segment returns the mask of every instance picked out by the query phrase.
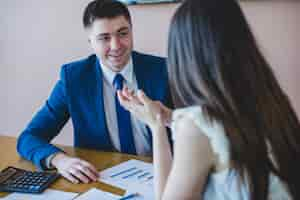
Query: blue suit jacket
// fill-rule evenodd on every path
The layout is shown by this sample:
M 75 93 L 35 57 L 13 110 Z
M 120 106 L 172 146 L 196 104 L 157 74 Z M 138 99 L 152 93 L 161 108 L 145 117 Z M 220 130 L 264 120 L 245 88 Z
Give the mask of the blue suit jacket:
M 44 167 L 41 161 L 50 155 L 61 150 L 49 142 L 57 135 L 71 116 L 74 132 L 74 146 L 78 147 L 95 149 L 107 151 L 114 151 L 109 135 L 106 123 L 103 98 L 102 84 L 102 74 L 98 59 L 95 55 L 88 56 L 88 58 L 71 63 L 62 66 L 60 79 L 56 84 L 50 96 L 43 107 L 37 112 L 26 128 L 21 134 L 18 140 L 17 149 L 20 155 L 26 159 L 31 161 L 40 168 Z M 139 89 L 143 89 L 150 98 L 167 103 L 169 96 L 169 90 L 167 82 L 167 76 L 165 59 L 158 57 L 132 52 L 133 66 Z

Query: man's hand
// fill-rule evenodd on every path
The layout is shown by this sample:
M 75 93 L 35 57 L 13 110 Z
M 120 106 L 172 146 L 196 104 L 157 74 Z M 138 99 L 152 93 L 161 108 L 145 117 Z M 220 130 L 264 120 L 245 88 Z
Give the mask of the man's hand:
M 97 181 L 98 177 L 98 172 L 95 167 L 86 161 L 82 160 L 81 159 L 69 156 L 63 153 L 57 153 L 51 161 L 51 165 L 55 167 L 61 175 L 67 179 L 68 180 L 74 183 L 78 183 L 82 182 L 84 183 L 88 183 L 92 181 Z

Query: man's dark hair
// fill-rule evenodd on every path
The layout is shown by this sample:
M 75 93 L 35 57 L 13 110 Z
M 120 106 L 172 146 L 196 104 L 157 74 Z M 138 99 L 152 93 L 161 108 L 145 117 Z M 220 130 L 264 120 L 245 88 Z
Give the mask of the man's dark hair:
M 94 0 L 88 4 L 84 11 L 83 18 L 83 24 L 84 28 L 89 28 L 93 23 L 96 19 L 110 18 L 114 18 L 120 16 L 124 16 L 128 21 L 131 25 L 131 19 L 129 11 L 127 7 L 122 3 L 116 0 Z

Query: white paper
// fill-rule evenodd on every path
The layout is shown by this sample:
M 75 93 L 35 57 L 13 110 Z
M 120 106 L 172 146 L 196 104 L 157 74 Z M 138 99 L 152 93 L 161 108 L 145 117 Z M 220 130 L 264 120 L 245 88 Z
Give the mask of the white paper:
M 43 192 L 44 193 L 38 194 L 34 194 L 18 193 L 14 193 L 10 194 L 0 200 L 71 200 L 75 198 L 78 194 L 77 193 L 67 192 L 49 189 L 48 189 Z
M 76 198 L 74 199 L 77 200 L 97 200 L 95 199 L 104 200 L 118 200 L 122 197 L 118 195 L 117 195 L 107 192 L 101 190 L 99 189 L 93 188 L 88 191 L 84 193 Z
M 129 160 L 113 167 L 100 172 L 100 181 L 104 182 L 123 189 L 132 193 L 136 193 L 140 194 L 143 198 L 139 197 L 135 198 L 136 200 L 141 199 L 149 199 L 154 200 L 153 173 L 153 166 L 152 164 L 137 160 Z

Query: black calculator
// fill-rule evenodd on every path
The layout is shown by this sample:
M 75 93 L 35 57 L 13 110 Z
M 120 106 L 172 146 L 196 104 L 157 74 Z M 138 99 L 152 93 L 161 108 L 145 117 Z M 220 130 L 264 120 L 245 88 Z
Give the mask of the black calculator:
M 0 172 L 0 191 L 9 192 L 13 192 L 34 193 L 40 193 L 44 191 L 49 185 L 59 177 L 59 173 L 45 172 L 34 172 L 21 169 L 13 167 L 8 167 L 6 168 Z

